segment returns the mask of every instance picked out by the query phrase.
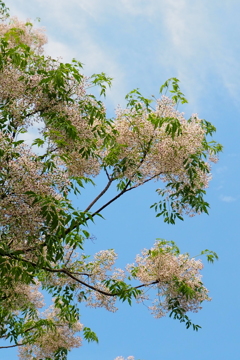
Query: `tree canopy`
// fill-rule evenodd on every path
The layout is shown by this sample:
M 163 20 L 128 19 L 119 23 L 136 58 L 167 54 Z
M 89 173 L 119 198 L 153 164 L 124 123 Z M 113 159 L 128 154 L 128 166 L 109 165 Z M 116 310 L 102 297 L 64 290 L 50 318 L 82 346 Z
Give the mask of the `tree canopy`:
M 192 323 L 187 313 L 199 311 L 203 301 L 209 301 L 208 291 L 202 282 L 200 272 L 203 266 L 201 261 L 181 253 L 173 241 L 157 240 L 151 249 L 144 249 L 134 262 L 121 269 L 115 267 L 116 254 L 114 250 L 103 250 L 91 256 L 84 254 L 84 242 L 91 236 L 87 225 L 97 217 L 102 217 L 102 211 L 128 192 L 153 180 L 157 181 L 156 201 L 152 206 L 156 211 L 156 215 L 171 225 L 186 214 L 190 216 L 208 211 L 209 206 L 205 199 L 206 189 L 211 178 L 210 163 L 218 161 L 217 155 L 222 149 L 221 145 L 208 138 L 215 132 L 215 126 L 194 114 L 188 120 L 177 109 L 179 104 L 187 103 L 176 78 L 168 79 L 160 89 L 160 98 L 145 98 L 137 88 L 126 96 L 126 108 L 118 108 L 114 118 L 108 119 L 103 101 L 91 93 L 91 87 L 99 87 L 101 96 L 105 96 L 112 79 L 103 73 L 85 77 L 82 72 L 82 64 L 75 59 L 70 63 L 63 63 L 44 54 L 45 34 L 43 30 L 34 28 L 33 24 L 9 17 L 4 3 L 0 1 L 1 14 L 0 39 L 0 200 L 0 338 L 5 339 L 8 347 L 19 347 L 20 359 L 66 359 L 68 351 L 82 344 L 78 331 L 89 341 L 98 341 L 97 335 L 89 328 L 80 323 L 79 302 L 91 307 L 102 307 L 110 311 L 116 311 L 116 300 L 131 303 L 135 299 L 139 302 L 148 301 L 146 290 L 150 288 L 155 300 L 149 304 L 149 309 L 156 318 L 169 315 L 195 330 L 201 326 Z M 100 172 L 105 174 L 106 184 L 102 191 L 82 210 L 75 209 L 71 198 L 87 186 L 91 186 Z M 116 194 L 102 206 L 98 205 L 100 198 L 115 184 Z M 23 137 L 33 126 L 39 135 L 29 144 Z M 42 290 L 46 292 L 53 298 L 51 307 L 45 308 Z M 205 255 L 212 262 L 217 256 L 213 251 L 203 250 L 200 255 Z

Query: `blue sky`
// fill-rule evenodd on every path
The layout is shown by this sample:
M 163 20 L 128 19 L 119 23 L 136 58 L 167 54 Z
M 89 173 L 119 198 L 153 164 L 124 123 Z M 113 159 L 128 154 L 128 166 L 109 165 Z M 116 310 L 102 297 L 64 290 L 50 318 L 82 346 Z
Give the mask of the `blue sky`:
M 174 226 L 164 224 L 161 218 L 156 219 L 153 211 L 148 207 L 158 199 L 155 190 L 159 185 L 152 183 L 128 193 L 104 212 L 105 220 L 97 220 L 90 230 L 97 239 L 87 244 L 87 251 L 91 253 L 108 248 L 115 248 L 119 256 L 118 264 L 122 266 L 133 261 L 135 256 L 142 249 L 151 247 L 157 237 L 174 240 L 183 252 L 189 252 L 193 257 L 205 248 L 217 251 L 220 260 L 213 265 L 206 264 L 203 273 L 204 284 L 210 289 L 211 302 L 203 306 L 203 310 L 191 317 L 203 327 L 198 333 L 185 329 L 184 325 L 168 318 L 155 320 L 144 306 L 136 305 L 130 307 L 126 304 L 120 305 L 117 313 L 113 314 L 101 309 L 97 310 L 82 308 L 82 322 L 96 331 L 99 336 L 100 344 L 87 344 L 71 353 L 68 360 L 111 360 L 120 355 L 127 356 L 132 355 L 141 360 L 196 360 L 201 359 L 238 360 L 240 351 L 239 335 L 240 329 L 239 300 L 240 296 L 239 277 L 239 258 L 240 252 L 239 233 L 240 227 L 239 222 L 240 126 L 240 47 L 239 43 L 240 25 L 239 20 L 240 0 L 115 0 L 7 0 L 6 4 L 13 14 L 23 19 L 41 17 L 41 25 L 45 27 L 49 40 L 45 52 L 55 57 L 61 56 L 65 62 L 74 57 L 84 63 L 84 74 L 89 75 L 103 71 L 114 78 L 112 89 L 107 94 L 106 104 L 109 116 L 113 116 L 115 107 L 119 104 L 124 106 L 124 97 L 131 89 L 139 87 L 145 96 L 158 95 L 159 87 L 168 77 L 178 77 L 181 82 L 181 87 L 189 102 L 184 108 L 187 118 L 193 112 L 211 122 L 217 127 L 216 139 L 224 145 L 224 151 L 220 156 L 220 161 L 213 169 L 213 179 L 208 190 L 207 201 L 211 204 L 210 214 L 185 219 Z M 104 186 L 104 178 L 100 176 L 97 189 L 87 188 L 83 198 L 75 199 L 75 205 L 82 209 L 82 203 L 90 202 L 96 192 Z M 16 350 L 1 353 L 3 359 L 17 359 Z

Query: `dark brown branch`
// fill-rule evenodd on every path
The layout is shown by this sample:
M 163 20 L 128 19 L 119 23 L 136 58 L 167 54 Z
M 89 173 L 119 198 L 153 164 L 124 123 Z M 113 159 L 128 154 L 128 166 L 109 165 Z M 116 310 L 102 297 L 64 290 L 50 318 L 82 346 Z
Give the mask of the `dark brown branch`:
M 96 215 L 105 208 L 126 192 L 133 189 L 134 188 L 138 187 L 136 186 L 135 186 L 128 188 L 129 184 L 131 183 L 131 179 L 129 179 L 123 190 L 117 195 L 100 208 L 92 214 L 92 217 Z M 144 152 L 143 156 L 138 166 L 137 167 L 136 171 L 140 168 L 146 157 L 150 148 L 153 138 L 153 136 L 152 136 L 149 141 L 147 148 Z M 147 180 L 142 183 L 143 184 L 148 181 L 155 177 L 153 177 Z M 132 178 L 134 176 L 133 174 Z
M 153 282 L 140 285 L 134 287 L 135 289 L 139 289 L 140 288 L 149 286 L 159 283 L 159 280 L 157 280 L 153 281 Z
M 106 186 L 100 193 L 90 204 L 85 210 L 85 212 L 88 212 L 95 203 L 104 195 L 109 188 L 113 180 L 111 179 L 109 179 L 109 181 Z
M 126 185 L 124 189 L 117 195 L 109 201 L 99 209 L 92 214 L 91 213 L 91 217 L 93 217 L 100 213 L 100 211 L 101 211 L 113 202 L 118 198 L 124 194 L 126 192 L 127 188 L 131 181 L 129 180 Z M 69 234 L 69 233 L 80 225 L 79 223 L 70 228 L 70 227 L 65 230 L 65 235 Z M 84 220 L 87 221 L 91 218 L 89 217 L 88 217 Z M 109 184 L 108 189 L 112 181 L 107 184 Z M 105 190 L 106 193 L 106 187 L 103 191 Z M 96 202 L 96 199 L 93 201 Z
M 71 273 L 69 270 L 65 269 L 54 269 L 47 267 L 44 266 L 40 269 L 53 273 L 62 273 L 66 275 L 84 286 L 92 290 L 107 296 L 116 296 L 119 294 L 117 293 L 110 293 L 97 288 L 91 285 L 86 283 L 86 282 L 81 280 L 74 275 L 74 273 Z M 16 256 L 9 254 L 5 254 L 2 256 L 6 256 L 12 258 L 16 260 L 25 262 L 30 264 L 35 267 L 37 267 L 37 264 L 29 260 L 19 258 Z M 159 282 L 158 280 L 155 281 L 149 284 L 144 284 L 134 287 L 133 288 L 137 289 L 155 284 Z M 87 274 L 81 273 L 77 275 L 89 275 Z
M 100 213 L 100 212 L 121 196 L 126 192 L 136 187 L 131 187 L 127 189 L 130 183 L 131 183 L 131 179 L 129 179 L 123 190 L 117 195 L 96 211 L 92 214 L 91 213 L 91 217 L 93 217 Z M 94 199 L 92 203 L 86 208 L 85 212 L 89 211 L 90 209 L 106 191 L 107 191 L 111 184 L 113 180 L 116 180 L 114 178 L 110 178 L 108 173 L 105 169 L 107 175 L 109 179 L 109 181 L 107 185 L 104 190 L 100 193 L 96 199 Z M 136 171 L 139 169 L 146 158 L 147 155 L 151 145 L 153 138 L 153 134 L 150 139 L 146 150 L 144 151 L 143 156 L 138 166 L 137 167 Z M 79 223 L 77 224 L 71 228 L 70 227 L 65 230 L 65 235 L 66 235 L 76 228 L 81 224 Z M 87 217 L 85 221 L 89 221 L 90 217 Z M 150 179 L 144 182 L 150 181 Z
M 104 295 L 111 296 L 116 296 L 96 288 L 94 286 L 90 285 L 74 276 L 71 272 L 66 269 L 53 269 L 48 267 L 42 266 L 41 269 L 52 273 L 61 273 L 65 274 L 73 279 L 79 283 L 87 287 L 92 290 L 96 291 Z M 30 264 L 35 267 L 37 267 L 37 264 L 29 260 L 23 259 L 11 254 L 1 254 L 0 252 L 0 255 L 4 256 L 9 257 L 16 260 L 25 262 Z
M 104 169 L 108 179 L 110 181 L 111 178 L 106 168 Z
M 18 344 L 6 346 L 0 346 L 0 349 L 9 348 L 13 348 L 14 347 L 26 345 L 27 344 L 22 343 L 20 344 Z
M 86 276 L 91 277 L 92 275 L 93 274 L 83 273 L 71 272 L 71 274 L 75 275 Z
M 120 197 L 126 192 L 133 189 L 134 188 L 138 186 L 134 186 L 129 188 L 128 187 L 131 182 L 131 179 L 129 179 L 126 184 L 123 190 L 92 214 L 91 213 L 91 217 L 86 217 L 85 222 L 86 222 L 91 218 L 92 218 L 98 214 L 109 205 Z M 106 192 L 109 188 L 111 184 L 115 179 L 110 177 L 106 169 L 105 170 L 105 171 L 109 180 L 106 186 L 102 191 L 90 204 L 85 210 L 84 212 L 88 212 L 92 207 Z M 136 171 L 140 168 L 146 157 L 150 148 L 153 139 L 153 135 L 150 139 L 146 150 L 144 151 L 143 156 L 138 166 L 137 167 Z M 82 224 L 79 222 L 72 227 L 68 227 L 65 231 L 65 236 Z M 153 177 L 141 183 L 143 184 L 148 181 L 155 177 Z
M 105 208 L 111 204 L 113 202 L 120 197 L 126 192 L 129 190 L 127 188 L 131 181 L 129 180 L 126 185 L 125 187 L 120 193 L 110 200 L 96 211 L 91 215 L 92 217 L 97 215 L 98 214 Z
M 127 191 L 134 189 L 148 182 L 161 175 L 161 173 L 157 174 L 147 179 L 141 183 L 135 185 L 131 187 L 126 190 Z

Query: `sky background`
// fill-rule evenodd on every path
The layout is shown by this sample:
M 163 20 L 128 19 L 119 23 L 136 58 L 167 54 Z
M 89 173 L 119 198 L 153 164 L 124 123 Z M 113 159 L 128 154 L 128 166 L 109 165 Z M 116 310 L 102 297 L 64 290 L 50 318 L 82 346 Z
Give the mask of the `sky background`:
M 153 95 L 158 96 L 160 86 L 167 78 L 176 77 L 181 80 L 181 88 L 189 102 L 183 109 L 188 119 L 192 112 L 213 123 L 217 128 L 215 139 L 224 145 L 224 151 L 220 156 L 219 164 L 213 166 L 213 179 L 208 190 L 207 201 L 211 204 L 210 214 L 189 218 L 173 226 L 164 224 L 162 218 L 155 218 L 154 211 L 148 208 L 158 199 L 155 190 L 160 184 L 151 183 L 130 192 L 106 209 L 103 214 L 106 220 L 99 220 L 89 229 L 96 239 L 87 243 L 86 252 L 93 253 L 103 249 L 114 248 L 119 255 L 118 265 L 123 266 L 134 261 L 135 256 L 144 248 L 150 248 L 156 238 L 174 240 L 183 252 L 189 252 L 193 257 L 205 248 L 218 252 L 219 261 L 212 265 L 207 263 L 202 273 L 204 284 L 209 288 L 212 301 L 204 305 L 200 312 L 189 316 L 203 328 L 198 333 L 185 329 L 184 325 L 169 318 L 155 320 L 144 305 L 120 304 L 118 312 L 113 314 L 101 309 L 81 308 L 81 321 L 97 333 L 100 340 L 99 344 L 85 344 L 80 348 L 72 351 L 68 360 L 111 360 L 120 355 L 125 357 L 132 355 L 141 360 L 214 360 L 240 360 L 239 262 L 240 248 L 239 236 L 240 224 L 239 216 L 240 134 L 240 43 L 239 0 L 86 0 L 7 0 L 6 5 L 11 9 L 11 15 L 15 15 L 23 20 L 40 18 L 49 39 L 45 52 L 54 57 L 62 56 L 64 62 L 76 58 L 84 64 L 84 73 L 88 75 L 103 72 L 114 78 L 112 89 L 107 93 L 106 104 L 109 116 L 114 116 L 114 110 L 118 104 L 125 106 L 124 96 L 134 88 L 139 88 L 146 97 Z M 83 196 L 73 201 L 81 209 L 101 190 L 105 182 L 104 176 L 99 176 L 96 188 L 88 188 Z M 18 358 L 16 349 L 0 353 L 1 360 Z M 106 199 L 115 192 L 112 188 Z

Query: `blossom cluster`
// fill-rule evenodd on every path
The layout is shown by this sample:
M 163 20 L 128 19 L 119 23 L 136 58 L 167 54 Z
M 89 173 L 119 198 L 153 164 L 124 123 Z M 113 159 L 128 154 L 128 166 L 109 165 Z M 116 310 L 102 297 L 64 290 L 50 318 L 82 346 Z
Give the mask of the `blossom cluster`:
M 42 315 L 48 320 L 54 322 L 54 326 L 46 331 L 42 331 L 41 335 L 37 337 L 33 344 L 27 344 L 19 347 L 19 355 L 20 359 L 25 360 L 30 360 L 34 359 L 39 360 L 45 358 L 52 358 L 57 351 L 62 348 L 69 350 L 81 346 L 81 337 L 74 335 L 78 332 L 83 330 L 83 325 L 78 321 L 70 325 L 69 323 L 63 320 L 59 316 L 59 309 L 55 308 L 54 306 L 50 306 Z
M 15 47 L 16 54 L 19 55 L 26 51 L 28 66 L 16 64 L 10 56 L 4 59 L 5 63 L 0 72 L 1 87 L 0 92 L 0 99 L 4 103 L 16 135 L 22 129 L 26 130 L 29 126 L 44 123 L 44 127 L 40 135 L 49 139 L 49 151 L 59 156 L 65 156 L 65 165 L 68 169 L 69 175 L 78 176 L 86 176 L 97 175 L 100 170 L 100 165 L 97 159 L 98 152 L 97 147 L 101 144 L 97 140 L 97 133 L 103 125 L 99 118 L 100 113 L 105 117 L 105 110 L 103 106 L 99 106 L 92 97 L 86 95 L 86 91 L 89 86 L 87 78 L 80 74 L 76 77 L 77 66 L 72 65 L 71 70 L 67 67 L 63 69 L 60 61 L 47 57 L 43 60 L 40 55 L 46 42 L 46 38 L 43 31 L 33 29 L 29 22 L 24 23 L 14 18 L 8 23 L 1 24 L 0 34 L 7 42 L 7 48 Z M 95 117 L 93 123 L 89 123 L 89 114 L 83 109 L 93 106 L 98 112 L 98 117 Z M 64 91 L 56 96 L 56 86 L 61 76 L 64 81 Z M 67 126 L 74 130 L 76 137 L 71 138 L 66 130 Z M 17 47 L 18 43 L 30 46 L 31 52 Z M 92 146 L 97 151 L 94 155 L 88 152 Z M 56 77 L 49 78 L 54 73 Z M 83 156 L 84 151 L 87 155 Z
M 13 47 L 22 43 L 30 47 L 35 53 L 39 54 L 43 54 L 43 47 L 47 42 L 47 38 L 45 34 L 45 30 L 42 28 L 37 28 L 33 27 L 33 25 L 29 20 L 24 22 L 19 20 L 17 17 L 12 17 L 9 22 L 3 21 L 5 22 L 0 23 L 0 37 L 6 36 L 10 47 Z
M 142 184 L 146 179 L 154 178 L 157 180 L 163 180 L 168 176 L 174 176 L 183 177 L 186 173 L 184 162 L 191 155 L 202 151 L 202 143 L 205 133 L 201 125 L 201 120 L 195 115 L 192 116 L 191 121 L 187 121 L 182 114 L 175 109 L 175 103 L 164 95 L 157 103 L 156 109 L 149 113 L 145 108 L 140 112 L 135 109 L 122 109 L 118 108 L 116 118 L 114 125 L 118 132 L 116 140 L 121 147 L 120 158 L 126 158 L 129 164 L 123 175 L 135 182 Z M 166 131 L 167 126 L 167 122 L 162 124 L 161 126 L 157 126 L 152 119 L 163 119 L 161 118 L 179 119 L 181 132 L 174 136 Z M 204 177 L 204 186 L 208 184 L 208 179 Z
M 7 285 L 9 286 L 5 288 L 3 286 L 0 291 L 4 294 L 4 298 L 0 301 L 2 305 L 12 311 L 16 311 L 17 312 L 27 308 L 38 309 L 42 308 L 45 305 L 43 295 L 40 291 L 40 282 L 35 278 L 35 284 L 28 285 L 24 283 L 11 281 L 11 286 Z M 11 278 L 11 275 L 7 276 Z
M 117 256 L 114 250 L 102 250 L 94 255 L 93 259 L 89 259 L 89 256 L 82 254 L 78 254 L 67 248 L 67 269 L 74 274 L 78 276 L 74 279 L 54 273 L 48 275 L 43 282 L 44 285 L 60 286 L 71 285 L 75 285 L 75 295 L 79 302 L 85 302 L 86 306 L 94 308 L 98 308 L 102 307 L 109 311 L 114 312 L 118 309 L 115 305 L 117 300 L 116 296 L 110 296 L 106 295 L 111 293 L 105 283 L 105 280 L 110 279 L 118 281 L 122 281 L 125 279 L 126 275 L 124 270 L 113 267 L 117 258 Z M 91 288 L 85 288 L 87 287 L 80 282 L 82 281 L 97 290 L 95 291 Z M 69 257 L 69 253 L 71 253 L 70 259 Z M 80 280 L 78 283 L 76 279 Z M 84 296 L 82 295 L 84 290 Z
M 0 204 L 1 216 L 1 239 L 11 244 L 11 248 L 17 250 L 23 250 L 34 243 L 37 244 L 41 238 L 41 233 L 44 221 L 41 206 L 37 203 L 33 206 L 33 199 L 28 196 L 27 192 L 31 191 L 40 196 L 45 197 L 47 196 L 57 200 L 61 199 L 60 191 L 68 192 L 69 179 L 64 169 L 60 166 L 56 167 L 51 171 L 45 171 L 43 162 L 38 161 L 38 157 L 32 152 L 30 148 L 23 144 L 13 145 L 14 141 L 5 134 L 0 132 L 0 145 L 3 154 L 1 155 L 0 162 L 2 183 L 0 191 L 1 205 Z
M 157 241 L 151 250 L 144 249 L 141 254 L 137 256 L 134 264 L 128 265 L 128 270 L 132 276 L 148 287 L 152 287 L 156 292 L 156 296 L 153 302 L 153 305 L 149 307 L 155 317 L 159 318 L 166 315 L 170 309 L 170 301 L 175 298 L 178 301 L 181 308 L 186 312 L 190 311 L 197 312 L 200 308 L 203 301 L 209 301 L 208 291 L 202 284 L 200 272 L 203 267 L 202 261 L 190 258 L 188 254 L 179 254 L 178 250 L 176 251 L 175 247 L 166 243 L 166 241 Z M 139 302 L 144 301 L 148 298 L 144 295 L 139 297 Z

